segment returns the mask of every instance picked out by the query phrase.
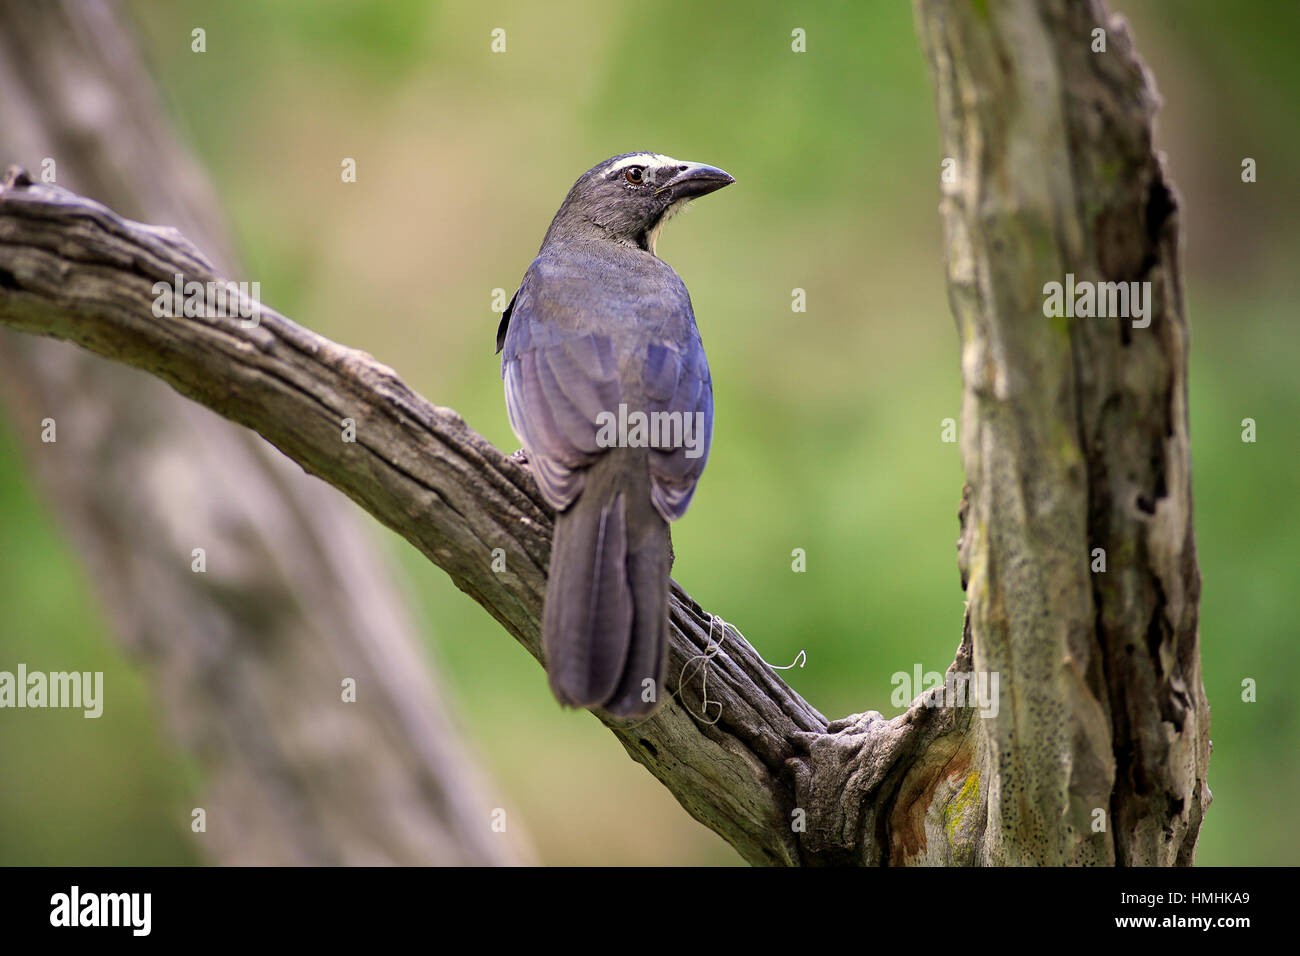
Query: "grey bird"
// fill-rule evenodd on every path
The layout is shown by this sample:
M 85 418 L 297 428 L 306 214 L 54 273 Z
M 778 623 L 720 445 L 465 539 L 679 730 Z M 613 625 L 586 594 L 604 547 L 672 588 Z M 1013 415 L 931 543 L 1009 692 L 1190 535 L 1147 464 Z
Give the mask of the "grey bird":
M 585 172 L 571 188 L 501 320 L 497 335 L 509 418 L 545 498 L 557 511 L 543 618 L 543 642 L 550 687 L 562 705 L 594 709 L 622 718 L 652 714 L 662 702 L 667 652 L 670 555 L 669 523 L 684 515 L 706 462 L 714 422 L 711 378 L 687 290 L 675 271 L 655 255 L 656 240 L 664 223 L 690 201 L 735 182 L 721 169 L 652 153 L 630 153 L 610 158 Z

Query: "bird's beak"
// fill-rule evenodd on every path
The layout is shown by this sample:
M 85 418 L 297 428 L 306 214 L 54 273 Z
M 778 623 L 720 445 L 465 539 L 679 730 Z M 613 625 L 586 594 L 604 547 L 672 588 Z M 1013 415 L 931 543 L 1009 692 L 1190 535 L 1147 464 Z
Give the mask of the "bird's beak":
M 684 169 L 679 171 L 656 191 L 656 195 L 668 191 L 672 192 L 674 200 L 695 198 L 710 193 L 735 182 L 734 177 L 719 168 L 703 164 L 687 163 Z

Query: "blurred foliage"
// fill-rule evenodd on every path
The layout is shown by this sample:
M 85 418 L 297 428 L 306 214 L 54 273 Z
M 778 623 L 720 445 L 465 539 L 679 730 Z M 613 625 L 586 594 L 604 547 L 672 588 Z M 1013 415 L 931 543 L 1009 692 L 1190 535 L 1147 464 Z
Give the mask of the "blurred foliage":
M 644 148 L 723 166 L 739 182 L 670 224 L 658 248 L 689 285 L 715 377 L 717 416 L 712 459 L 688 517 L 675 526 L 676 578 L 780 665 L 807 648 L 807 668 L 785 672 L 792 685 L 828 716 L 874 708 L 890 714 L 890 674 L 949 664 L 963 619 L 954 550 L 962 475 L 956 446 L 939 441 L 940 420 L 961 414 L 957 341 L 945 294 L 933 98 L 907 4 L 876 2 L 690 4 L 340 2 L 140 2 L 132 4 L 169 107 L 213 174 L 263 298 L 297 320 L 394 366 L 412 385 L 510 451 L 490 309 L 493 288 L 514 289 L 571 181 L 612 153 Z M 1296 122 L 1298 4 L 1117 1 L 1164 96 L 1158 135 L 1183 200 L 1184 272 L 1192 331 L 1191 403 L 1198 547 L 1204 584 L 1201 630 L 1204 676 L 1213 710 L 1212 806 L 1202 832 L 1199 863 L 1295 863 L 1300 839 L 1287 796 L 1300 788 L 1293 614 L 1300 522 L 1295 490 L 1297 324 Z M 0 668 L 104 669 L 107 712 L 98 722 L 58 711 L 0 713 L 0 863 L 185 863 L 200 858 L 186 826 L 203 784 L 173 749 L 136 664 L 117 651 L 59 523 L 24 475 L 13 434 L 0 431 Z M 536 665 L 437 570 L 394 537 L 427 619 L 431 645 L 501 793 L 551 863 L 737 863 L 734 853 L 685 814 L 594 720 L 556 708 Z M 1259 161 L 1259 183 L 1240 183 L 1241 157 Z M 359 183 L 340 184 L 342 157 L 357 158 Z M 1244 677 L 1259 680 L 1259 703 L 1240 702 Z M 506 28 L 507 53 L 488 52 L 492 28 Z M 790 30 L 806 29 L 808 53 L 790 53 Z M 1241 419 L 1258 421 L 1259 443 L 1240 441 Z M 193 27 L 207 29 L 207 53 L 189 52 Z M 794 547 L 807 549 L 808 573 L 790 573 Z M 808 312 L 791 313 L 792 288 L 807 289 Z

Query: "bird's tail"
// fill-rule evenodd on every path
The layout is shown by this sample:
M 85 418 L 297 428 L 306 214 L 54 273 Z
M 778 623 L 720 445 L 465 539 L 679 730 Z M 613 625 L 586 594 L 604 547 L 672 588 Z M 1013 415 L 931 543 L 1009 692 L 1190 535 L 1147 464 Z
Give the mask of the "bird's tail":
M 584 489 L 575 502 L 556 519 L 543 621 L 543 641 L 551 689 L 560 702 L 569 706 L 599 709 L 615 717 L 643 716 L 655 712 L 662 698 L 668 634 L 669 526 L 651 504 L 649 477 L 643 458 L 626 450 L 610 450 L 588 470 Z

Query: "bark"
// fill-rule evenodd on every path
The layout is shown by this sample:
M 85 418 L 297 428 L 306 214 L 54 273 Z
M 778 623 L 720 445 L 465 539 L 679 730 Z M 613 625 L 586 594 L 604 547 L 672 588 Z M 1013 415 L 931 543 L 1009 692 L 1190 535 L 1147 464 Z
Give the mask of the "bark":
M 207 830 L 195 842 L 211 861 L 231 864 L 381 863 L 502 864 L 531 858 L 519 825 L 508 836 L 491 832 L 492 789 L 460 739 L 400 587 L 400 573 L 351 506 L 301 473 L 258 438 L 189 403 L 155 380 L 66 345 L 0 330 L 0 388 L 42 492 L 76 545 L 116 634 L 147 671 L 169 727 L 200 766 Z M 57 178 L 143 215 L 178 224 L 227 265 L 233 262 L 223 214 L 199 167 L 176 140 L 130 37 L 109 3 L 0 3 L 0 137 L 7 152 L 34 165 L 54 158 Z M 56 420 L 58 443 L 41 444 L 40 421 Z M 357 703 L 341 702 L 343 677 L 357 680 Z M 191 550 L 206 549 L 207 573 L 191 572 Z M 190 807 L 176 807 L 176 826 L 189 826 Z
M 1187 396 L 1187 333 L 1178 263 L 1178 206 L 1151 142 L 1157 95 L 1122 19 L 1108 16 L 1097 0 L 993 0 L 987 3 L 916 0 L 917 23 L 936 87 L 943 155 L 955 159 L 956 179 L 943 190 L 950 298 L 960 335 L 964 387 L 962 453 L 969 486 L 959 555 L 978 670 L 1000 671 L 1008 691 L 1000 717 L 978 723 L 979 800 L 989 807 L 979 858 L 994 863 L 1159 865 L 1190 862 L 1208 799 L 1209 712 L 1200 675 L 1197 624 L 1200 583 L 1193 536 Z M 1045 284 L 1068 281 L 1150 283 L 1150 325 L 1124 318 L 1045 318 Z M 1104 30 L 1105 52 L 1094 52 L 1094 29 Z
M 630 753 L 668 786 L 685 808 L 757 864 L 1188 864 L 1207 803 L 1208 716 L 1197 656 L 1198 577 L 1192 533 L 1186 386 L 1187 346 L 1178 270 L 1176 204 L 1150 145 L 1155 96 L 1123 26 L 1091 2 L 916 0 L 918 27 L 934 73 L 944 150 L 959 171 L 943 198 L 951 300 L 962 341 L 964 494 L 959 562 L 969 599 L 966 625 L 950 674 L 999 674 L 995 714 L 927 692 L 894 720 L 870 711 L 829 722 L 790 690 L 734 631 L 725 631 L 677 585 L 672 586 L 671 700 L 655 718 L 635 725 L 607 722 Z M 451 410 L 429 404 L 373 358 L 319 337 L 264 306 L 253 329 L 234 318 L 172 318 L 153 314 L 155 281 L 221 279 L 204 255 L 174 231 L 132 223 L 83 198 L 12 175 L 0 198 L 0 323 L 67 340 L 155 375 L 195 401 L 259 432 L 302 467 L 343 491 L 445 570 L 536 657 L 552 518 L 525 466 L 493 449 Z M 1080 279 L 1150 281 L 1154 294 L 1149 327 L 1111 319 L 1050 320 L 1043 316 L 1043 285 L 1069 273 Z M 1108 31 L 1109 53 L 1090 53 L 1091 27 Z M 1106 549 L 1107 571 L 1092 572 L 1093 548 Z M 506 550 L 507 572 L 492 572 L 491 552 Z M 699 668 L 707 655 L 709 700 L 702 700 Z M 355 442 L 343 440 L 346 419 L 356 422 Z

